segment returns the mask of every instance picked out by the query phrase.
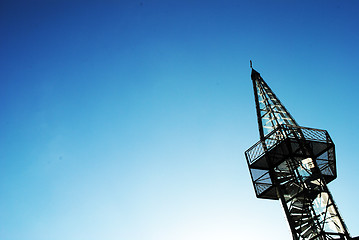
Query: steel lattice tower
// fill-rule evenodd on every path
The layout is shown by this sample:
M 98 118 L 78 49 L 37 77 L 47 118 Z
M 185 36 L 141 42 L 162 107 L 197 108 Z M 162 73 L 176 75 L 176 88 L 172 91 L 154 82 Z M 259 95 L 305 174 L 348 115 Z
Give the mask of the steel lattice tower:
M 259 130 L 260 140 L 245 152 L 248 165 L 257 198 L 280 200 L 287 218 L 294 240 L 319 240 L 340 239 L 347 240 L 352 239 L 340 214 L 331 194 L 326 185 L 337 177 L 336 169 L 335 146 L 327 131 L 299 126 L 291 115 L 263 79 L 258 72 L 253 69 L 251 75 L 253 86 Z

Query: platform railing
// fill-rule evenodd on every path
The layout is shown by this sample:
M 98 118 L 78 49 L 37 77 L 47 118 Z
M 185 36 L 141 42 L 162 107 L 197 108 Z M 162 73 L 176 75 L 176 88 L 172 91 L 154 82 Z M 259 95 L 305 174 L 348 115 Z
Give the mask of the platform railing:
M 278 127 L 266 135 L 264 140 L 261 140 L 256 143 L 250 148 L 245 152 L 249 164 L 253 163 L 260 158 L 265 154 L 265 152 L 269 151 L 280 143 L 287 138 L 298 139 L 302 139 L 312 141 L 328 143 L 333 143 L 327 131 L 325 130 L 297 126 L 289 125 L 279 125 Z

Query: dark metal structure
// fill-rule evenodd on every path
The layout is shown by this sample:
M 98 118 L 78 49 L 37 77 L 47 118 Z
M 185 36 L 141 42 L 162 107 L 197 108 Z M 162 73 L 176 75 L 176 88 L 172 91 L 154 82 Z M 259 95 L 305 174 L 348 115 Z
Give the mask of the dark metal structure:
M 340 239 L 347 240 L 352 239 L 334 201 L 326 185 L 337 177 L 335 151 L 335 146 L 327 131 L 299 126 L 291 115 L 263 79 L 258 72 L 252 69 L 251 77 L 253 85 L 260 138 L 260 140 L 245 152 L 248 165 L 257 198 L 280 200 L 287 218 L 294 240 L 325 240 Z

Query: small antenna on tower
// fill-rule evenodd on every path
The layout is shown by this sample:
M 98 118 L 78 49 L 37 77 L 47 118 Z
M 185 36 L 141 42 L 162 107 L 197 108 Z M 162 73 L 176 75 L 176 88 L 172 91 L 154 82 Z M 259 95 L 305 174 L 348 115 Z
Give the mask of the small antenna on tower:
M 252 61 L 250 59 L 250 68 L 252 68 Z

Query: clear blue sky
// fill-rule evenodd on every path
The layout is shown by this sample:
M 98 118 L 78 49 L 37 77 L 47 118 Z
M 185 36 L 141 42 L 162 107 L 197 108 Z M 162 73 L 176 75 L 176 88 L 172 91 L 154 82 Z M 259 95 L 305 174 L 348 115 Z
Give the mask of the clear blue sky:
M 252 59 L 256 67 L 300 125 L 328 130 L 336 144 L 338 179 L 328 185 L 352 236 L 359 235 L 358 174 L 359 170 L 358 139 L 355 130 L 359 121 L 358 103 L 359 67 L 359 1 L 351 1 L 158 1 L 152 0 L 134 1 L 79 1 L 41 0 L 33 1 L 1 0 L 0 5 L 0 100 L 0 240 L 229 240 L 250 239 L 285 240 L 291 238 L 284 213 L 278 201 L 256 199 L 244 157 L 244 151 L 259 140 L 248 60 Z

